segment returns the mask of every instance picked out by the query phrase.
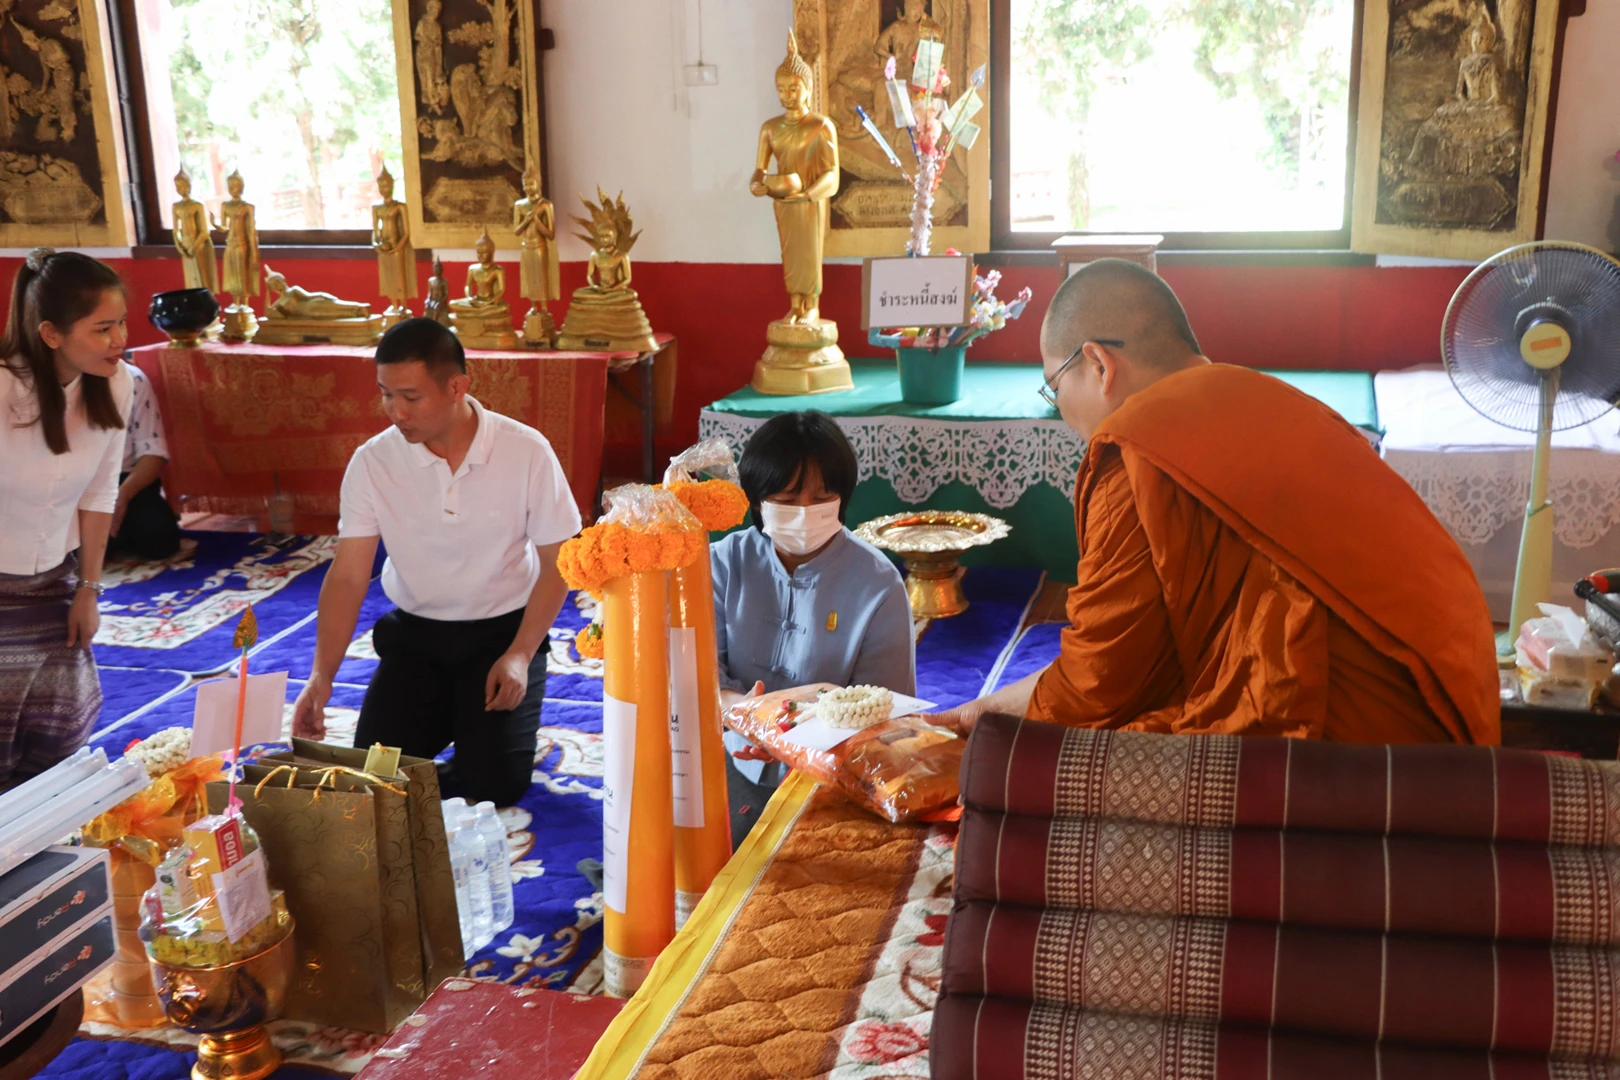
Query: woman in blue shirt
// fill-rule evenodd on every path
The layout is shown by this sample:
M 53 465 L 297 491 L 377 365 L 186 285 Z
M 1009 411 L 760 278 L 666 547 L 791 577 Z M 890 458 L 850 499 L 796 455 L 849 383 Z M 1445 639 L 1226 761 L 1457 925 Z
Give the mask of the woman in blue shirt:
M 752 527 L 732 533 L 713 545 L 711 558 L 723 705 L 751 695 L 819 682 L 844 686 L 871 683 L 908 696 L 915 693 L 915 657 L 911 614 L 901 575 L 887 557 L 849 532 L 842 523 L 859 474 L 854 451 L 835 421 L 818 410 L 780 414 L 758 427 L 739 461 L 740 483 L 750 502 Z M 733 843 L 739 845 L 783 775 L 784 768 L 728 730 L 728 784 L 733 814 Z

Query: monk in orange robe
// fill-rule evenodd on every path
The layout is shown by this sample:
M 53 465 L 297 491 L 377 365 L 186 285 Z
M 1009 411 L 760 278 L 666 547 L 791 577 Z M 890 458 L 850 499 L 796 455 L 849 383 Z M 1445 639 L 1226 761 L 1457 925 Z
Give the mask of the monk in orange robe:
M 1272 377 L 1205 359 L 1178 300 L 1162 279 L 1133 263 L 1102 259 L 1071 275 L 1054 296 L 1040 339 L 1047 387 L 1067 424 L 1089 440 L 1076 487 L 1076 519 L 1081 555 L 1059 656 L 1047 669 L 944 716 L 966 730 L 986 710 L 1070 725 L 1165 732 L 1276 735 L 1371 743 L 1500 743 L 1499 695 L 1492 626 L 1485 600 L 1464 554 L 1411 488 L 1381 460 L 1364 436 L 1328 407 Z

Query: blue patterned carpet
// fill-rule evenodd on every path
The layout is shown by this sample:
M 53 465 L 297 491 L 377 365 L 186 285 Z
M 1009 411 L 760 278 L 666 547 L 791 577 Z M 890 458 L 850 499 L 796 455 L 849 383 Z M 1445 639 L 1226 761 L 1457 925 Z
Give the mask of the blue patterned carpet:
M 243 535 L 193 534 L 199 542 L 195 555 L 149 574 L 139 569 L 106 597 L 154 630 L 152 642 L 142 645 L 133 623 L 116 628 L 117 645 L 96 645 L 107 703 L 91 743 L 118 754 L 132 741 L 171 726 L 189 726 L 195 701 L 194 675 L 221 672 L 233 662 L 230 639 L 236 615 L 214 620 L 212 608 L 232 602 L 224 593 L 254 589 L 262 636 L 250 665 L 255 672 L 289 671 L 288 702 L 293 702 L 308 676 L 315 635 L 314 602 L 330 553 L 323 540 L 303 538 L 291 549 L 266 555 Z M 552 654 L 532 787 L 516 807 L 505 810 L 514 879 L 516 923 L 469 961 L 470 976 L 517 985 L 594 991 L 600 987 L 601 897 L 577 870 L 579 860 L 601 856 L 602 693 L 599 664 L 575 660 L 568 645 L 589 618 L 572 594 L 552 632 Z M 1014 654 L 1018 629 L 1042 578 L 1036 570 L 976 568 L 964 580 L 972 608 L 963 616 L 922 626 L 917 651 L 919 695 L 947 707 L 978 696 Z M 194 1058 L 191 1041 L 177 1031 L 134 1033 L 88 1024 L 79 1037 L 41 1076 L 64 1080 L 183 1080 Z M 275 1033 L 290 1062 L 275 1075 L 284 1078 L 355 1073 L 382 1040 L 339 1030 L 283 1022 Z M 374 581 L 330 703 L 328 740 L 347 744 L 375 662 L 369 651 L 369 628 L 390 606 Z

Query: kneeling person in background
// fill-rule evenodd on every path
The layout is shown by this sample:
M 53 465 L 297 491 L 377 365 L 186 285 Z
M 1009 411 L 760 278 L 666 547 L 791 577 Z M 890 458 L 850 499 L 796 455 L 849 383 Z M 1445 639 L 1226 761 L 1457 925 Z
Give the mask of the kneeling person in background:
M 320 594 L 316 652 L 311 677 L 295 706 L 294 733 L 321 738 L 332 681 L 353 634 L 380 538 L 387 552 L 381 585 L 396 608 L 377 621 L 372 638 L 380 662 L 360 710 L 355 746 L 383 743 L 417 757 L 434 757 L 453 742 L 456 756 L 441 774 L 447 794 L 511 805 L 530 787 L 545 682 L 548 633 L 567 591 L 555 565 L 558 547 L 582 525 L 561 466 L 545 437 L 532 428 L 487 410 L 469 394 L 463 347 L 448 327 L 418 317 L 392 327 L 377 346 L 376 361 L 383 406 L 394 426 L 358 448 L 342 484 L 338 551 Z
M 148 560 L 160 560 L 176 554 L 180 546 L 181 535 L 177 516 L 164 497 L 159 476 L 169 453 L 158 406 L 149 381 L 143 371 L 132 364 L 125 363 L 132 380 L 133 393 L 112 523 L 111 551 Z

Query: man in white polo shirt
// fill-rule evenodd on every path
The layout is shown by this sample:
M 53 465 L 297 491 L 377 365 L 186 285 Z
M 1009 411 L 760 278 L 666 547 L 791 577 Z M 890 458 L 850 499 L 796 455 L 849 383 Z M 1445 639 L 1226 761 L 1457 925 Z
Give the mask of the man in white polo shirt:
M 295 704 L 294 733 L 321 738 L 332 680 L 352 637 L 380 538 L 387 552 L 381 584 L 396 608 L 377 621 L 372 638 L 380 663 L 365 696 L 354 743 L 398 746 L 408 755 L 432 758 L 453 742 L 456 756 L 444 776 L 449 793 L 510 806 L 530 785 L 545 681 L 548 633 L 567 591 L 555 567 L 558 546 L 580 530 L 581 520 L 559 463 L 545 438 L 532 428 L 487 410 L 469 394 L 463 349 L 453 332 L 428 318 L 400 322 L 382 337 L 375 354 L 383 407 L 394 425 L 356 450 L 342 484 L 338 550 L 320 593 L 316 650 L 311 678 Z

